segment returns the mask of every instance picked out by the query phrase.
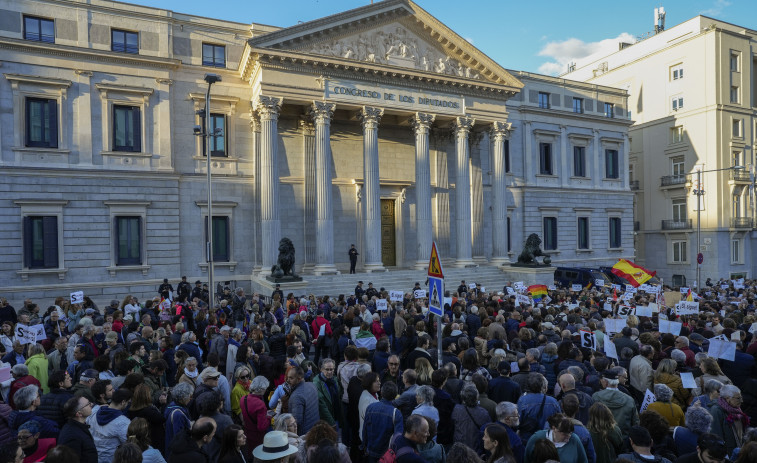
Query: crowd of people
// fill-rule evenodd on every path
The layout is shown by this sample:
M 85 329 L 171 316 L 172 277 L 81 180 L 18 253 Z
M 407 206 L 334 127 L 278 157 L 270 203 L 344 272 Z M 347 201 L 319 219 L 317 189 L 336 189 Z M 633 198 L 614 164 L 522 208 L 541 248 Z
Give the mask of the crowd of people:
M 0 298 L 0 356 L 11 377 L 2 383 L 0 410 L 0 462 L 168 463 L 272 461 L 298 463 L 347 462 L 628 463 L 670 463 L 757 462 L 757 394 L 756 281 L 711 281 L 699 292 L 699 312 L 680 315 L 663 301 L 661 288 L 648 288 L 625 297 L 612 288 L 590 286 L 579 291 L 552 289 L 545 298 L 524 300 L 528 289 L 508 284 L 500 291 L 488 292 L 464 282 L 445 301 L 442 318 L 431 313 L 418 283 L 399 300 L 390 300 L 389 291 L 360 283 L 350 296 L 285 295 L 278 286 L 270 297 L 227 288 L 212 305 L 199 280 L 193 289 L 184 277 L 175 290 L 166 279 L 154 298 L 141 303 L 131 294 L 101 309 L 88 298 L 78 305 L 61 296 L 44 309 L 28 298 L 18 310 Z M 736 355 L 713 354 L 709 348 L 715 341 L 733 343 Z M 619 307 L 648 307 L 657 304 L 651 318 Z M 26 327 L 44 326 L 34 337 Z M 672 334 L 669 321 L 682 323 Z

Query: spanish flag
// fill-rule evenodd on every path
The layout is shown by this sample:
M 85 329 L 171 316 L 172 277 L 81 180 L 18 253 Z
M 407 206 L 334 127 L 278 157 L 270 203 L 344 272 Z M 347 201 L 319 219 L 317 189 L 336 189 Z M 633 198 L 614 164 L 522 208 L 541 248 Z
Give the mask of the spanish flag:
M 644 283 L 657 274 L 656 272 L 652 272 L 625 259 L 620 259 L 612 268 L 612 273 L 627 280 L 632 286 L 637 287 Z
M 543 298 L 547 296 L 548 292 L 548 287 L 545 285 L 532 285 L 527 288 L 532 297 L 535 302 L 539 302 Z
M 685 299 L 687 301 L 693 301 L 693 297 L 691 288 L 689 288 L 687 294 L 687 295 Z

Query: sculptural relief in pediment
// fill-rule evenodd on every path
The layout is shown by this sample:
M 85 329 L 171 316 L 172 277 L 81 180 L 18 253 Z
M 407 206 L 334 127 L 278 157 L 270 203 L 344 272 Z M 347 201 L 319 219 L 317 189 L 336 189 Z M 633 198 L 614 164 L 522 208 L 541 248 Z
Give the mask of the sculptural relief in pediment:
M 339 57 L 345 59 L 390 65 L 472 79 L 480 79 L 480 75 L 477 71 L 450 57 L 412 32 L 397 23 L 392 23 L 379 28 L 364 32 L 354 36 L 341 37 L 336 39 L 323 41 L 303 47 L 300 51 L 322 55 Z

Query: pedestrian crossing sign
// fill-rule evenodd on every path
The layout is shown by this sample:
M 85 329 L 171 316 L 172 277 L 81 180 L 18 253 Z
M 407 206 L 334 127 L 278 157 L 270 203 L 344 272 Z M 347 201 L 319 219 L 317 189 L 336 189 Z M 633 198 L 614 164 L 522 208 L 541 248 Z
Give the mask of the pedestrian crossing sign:
M 444 278 L 441 260 L 440 260 L 435 242 L 432 243 L 432 249 L 428 269 L 428 276 L 437 278 L 442 279 Z
M 429 277 L 429 311 L 434 314 L 441 316 L 443 315 L 444 285 L 443 279 L 434 277 Z

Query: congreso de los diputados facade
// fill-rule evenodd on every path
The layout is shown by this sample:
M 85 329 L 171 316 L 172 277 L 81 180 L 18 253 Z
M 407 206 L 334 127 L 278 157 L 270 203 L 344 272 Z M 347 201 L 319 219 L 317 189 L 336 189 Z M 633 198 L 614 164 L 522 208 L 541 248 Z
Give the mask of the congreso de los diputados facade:
M 323 275 L 348 272 L 350 243 L 358 249 L 357 271 L 379 271 L 425 267 L 434 241 L 449 267 L 494 266 L 516 261 L 526 236 L 536 232 L 555 265 L 603 266 L 634 255 L 634 203 L 628 167 L 630 117 L 626 90 L 512 70 L 492 60 L 411 0 L 385 0 L 323 18 L 282 28 L 255 23 L 254 8 L 239 12 L 239 23 L 107 0 L 0 0 L 0 290 L 8 299 L 62 294 L 79 288 L 90 294 L 152 294 L 163 278 L 207 279 L 206 229 L 212 230 L 216 279 L 247 280 L 276 264 L 279 240 L 287 236 L 296 247 L 298 274 Z M 205 122 L 206 93 L 210 85 L 209 146 L 192 129 Z M 208 221 L 207 156 L 211 155 L 212 218 Z M 209 85 L 207 74 L 216 74 L 221 80 Z

